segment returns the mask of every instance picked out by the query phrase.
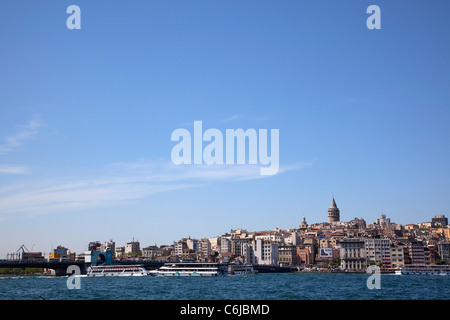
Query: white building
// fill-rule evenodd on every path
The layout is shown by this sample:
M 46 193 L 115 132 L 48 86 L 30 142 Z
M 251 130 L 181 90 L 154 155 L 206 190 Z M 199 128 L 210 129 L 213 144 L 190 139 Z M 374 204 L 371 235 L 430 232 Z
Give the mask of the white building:
M 131 241 L 133 242 L 130 242 L 125 245 L 125 249 L 124 253 L 127 254 L 137 253 L 140 252 L 140 243 L 135 241 Z
M 156 245 L 154 246 L 149 246 L 142 249 L 142 257 L 151 260 L 158 256 L 162 255 L 162 250 L 158 247 Z
M 197 252 L 201 253 L 202 255 L 207 256 L 211 255 L 212 249 L 211 249 L 212 247 L 210 242 L 209 239 L 200 239 L 197 244 Z
M 278 264 L 278 243 L 273 241 L 260 239 L 256 239 L 253 244 L 253 249 L 254 263 L 264 265 L 274 265 Z
M 359 271 L 365 268 L 365 262 L 366 264 L 365 255 L 365 243 L 363 239 L 352 238 L 350 239 L 343 239 L 339 240 L 340 250 L 341 268 L 345 270 L 352 270 Z
M 227 238 L 221 238 L 220 245 L 220 253 L 231 253 L 231 240 Z
M 367 263 L 372 262 L 376 264 L 383 263 L 383 267 L 390 268 L 391 260 L 391 243 L 390 239 L 365 239 L 365 252 Z

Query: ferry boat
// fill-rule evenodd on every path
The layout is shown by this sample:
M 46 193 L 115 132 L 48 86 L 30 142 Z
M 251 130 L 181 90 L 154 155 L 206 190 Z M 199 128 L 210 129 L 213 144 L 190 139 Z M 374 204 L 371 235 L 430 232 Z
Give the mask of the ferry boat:
M 235 264 L 237 265 L 229 265 L 228 268 L 228 274 L 231 275 L 252 275 L 258 273 L 258 271 L 254 269 L 252 265 L 241 265 Z
M 448 265 L 413 265 L 409 266 L 406 266 L 395 270 L 395 274 L 398 275 L 450 275 L 450 266 Z
M 87 268 L 87 275 L 92 277 L 97 276 L 147 276 L 150 272 L 141 265 L 103 265 L 101 266 L 91 266 Z
M 153 276 L 195 276 L 199 277 L 218 276 L 222 276 L 227 274 L 227 270 L 226 265 L 221 264 L 217 263 L 209 263 L 181 262 L 179 263 L 167 263 L 162 266 L 158 269 L 149 271 L 149 274 Z

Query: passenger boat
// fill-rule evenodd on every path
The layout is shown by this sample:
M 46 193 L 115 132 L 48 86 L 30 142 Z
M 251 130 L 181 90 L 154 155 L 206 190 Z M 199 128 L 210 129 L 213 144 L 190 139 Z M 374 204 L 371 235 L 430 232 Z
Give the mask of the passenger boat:
M 148 276 L 149 271 L 145 269 L 142 265 L 103 265 L 101 266 L 91 266 L 87 268 L 87 275 L 92 277 L 97 276 Z
M 450 266 L 448 265 L 410 265 L 412 266 L 407 266 L 400 268 L 395 271 L 395 274 L 400 275 L 450 275 Z
M 226 265 L 221 264 L 217 263 L 199 263 L 191 262 L 189 263 L 183 262 L 179 263 L 167 263 L 162 266 L 158 269 L 149 271 L 149 274 L 153 276 L 197 276 L 201 277 L 216 276 L 222 276 L 227 274 L 227 270 Z
M 228 268 L 228 274 L 231 275 L 252 275 L 258 273 L 258 271 L 254 269 L 252 265 L 241 265 L 237 264 L 235 265 L 229 265 Z

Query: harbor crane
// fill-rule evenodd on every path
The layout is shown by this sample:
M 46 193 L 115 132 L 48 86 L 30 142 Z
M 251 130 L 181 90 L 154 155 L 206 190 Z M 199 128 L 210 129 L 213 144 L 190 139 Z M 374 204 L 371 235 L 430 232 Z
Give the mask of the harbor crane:
M 23 243 L 15 253 L 8 253 L 7 256 L 7 260 L 20 260 L 22 258 L 24 252 L 30 252 L 27 247 L 26 247 Z M 22 256 L 21 255 L 22 252 Z

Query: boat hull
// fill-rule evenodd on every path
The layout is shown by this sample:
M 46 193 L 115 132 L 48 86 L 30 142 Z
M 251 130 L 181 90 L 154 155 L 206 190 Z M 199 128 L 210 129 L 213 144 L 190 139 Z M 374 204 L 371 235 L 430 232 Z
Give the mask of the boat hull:
M 219 264 L 209 263 L 168 263 L 163 266 L 157 270 L 153 270 L 148 273 L 152 276 L 171 277 L 216 277 L 226 275 L 226 271 L 223 266 Z
M 395 274 L 400 275 L 432 275 L 449 276 L 450 274 L 450 267 L 448 266 L 408 266 L 395 271 Z

